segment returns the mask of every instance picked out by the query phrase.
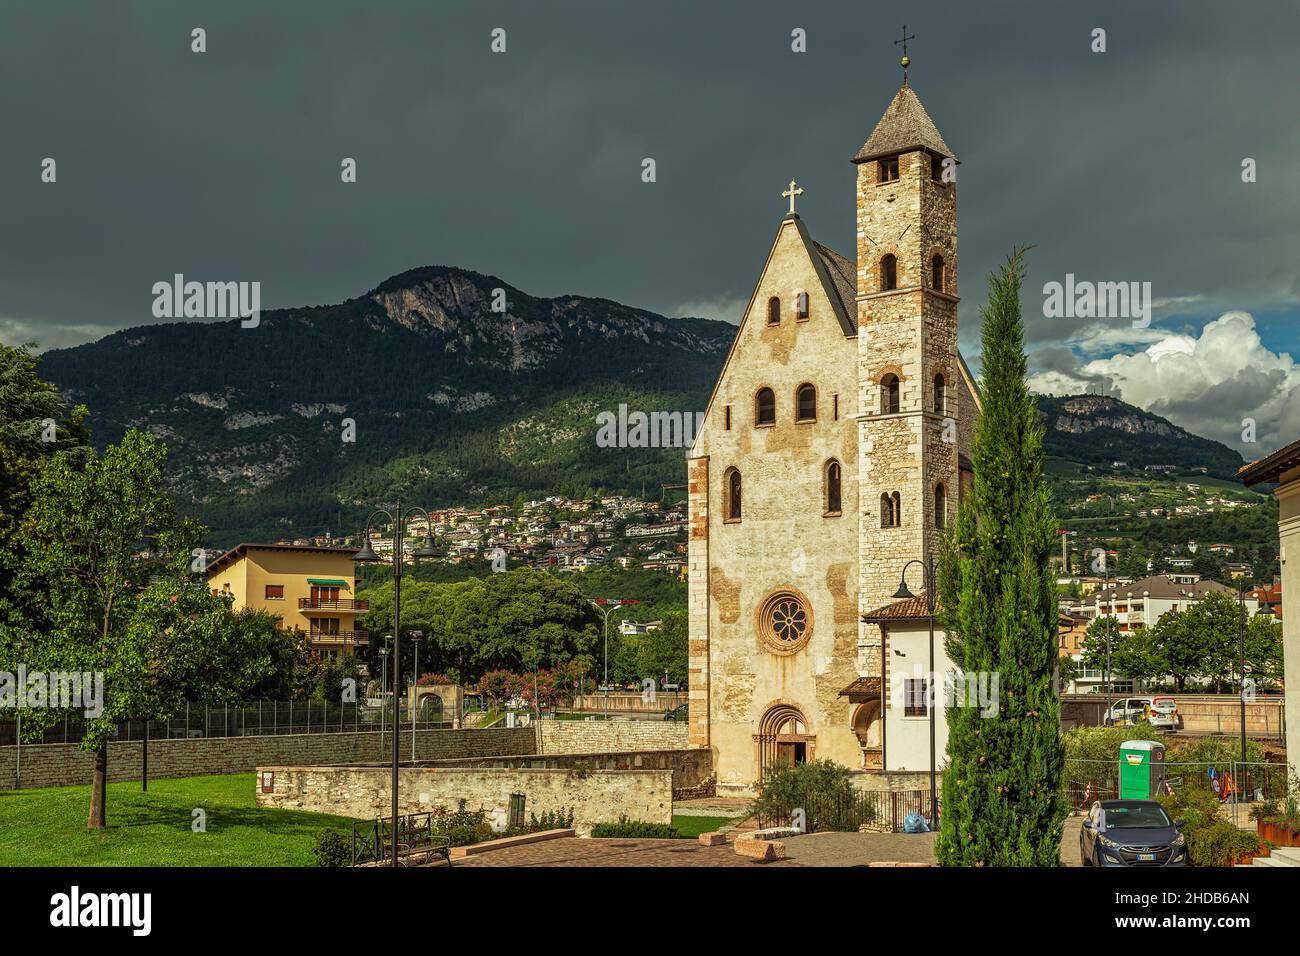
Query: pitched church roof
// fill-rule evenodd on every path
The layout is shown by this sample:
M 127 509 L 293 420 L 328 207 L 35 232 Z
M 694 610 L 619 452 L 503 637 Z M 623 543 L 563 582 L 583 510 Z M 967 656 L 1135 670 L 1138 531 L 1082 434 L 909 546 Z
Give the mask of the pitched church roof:
M 812 239 L 812 246 L 821 260 L 827 274 L 831 281 L 830 291 L 838 300 L 844 315 L 850 322 L 855 324 L 856 308 L 856 268 L 854 262 L 816 241 Z
M 919 99 L 910 87 L 905 83 L 886 110 L 866 142 L 854 157 L 853 162 L 858 163 L 919 148 L 956 159 L 955 155 L 946 144 Z

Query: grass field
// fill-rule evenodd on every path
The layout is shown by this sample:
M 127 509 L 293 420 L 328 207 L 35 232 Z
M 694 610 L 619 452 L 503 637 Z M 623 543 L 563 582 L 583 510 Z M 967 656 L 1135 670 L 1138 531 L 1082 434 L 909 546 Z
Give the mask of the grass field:
M 108 785 L 107 830 L 86 830 L 90 786 L 0 792 L 0 866 L 314 866 L 310 849 L 315 833 L 331 827 L 350 833 L 351 819 L 300 811 L 258 808 L 255 804 L 255 775 L 242 774 L 151 780 L 146 794 L 137 782 Z M 194 809 L 204 810 L 206 832 L 193 832 Z
M 672 824 L 678 831 L 681 837 L 695 839 L 702 833 L 715 831 L 725 825 L 735 822 L 735 817 L 695 816 L 675 814 L 672 820 Z

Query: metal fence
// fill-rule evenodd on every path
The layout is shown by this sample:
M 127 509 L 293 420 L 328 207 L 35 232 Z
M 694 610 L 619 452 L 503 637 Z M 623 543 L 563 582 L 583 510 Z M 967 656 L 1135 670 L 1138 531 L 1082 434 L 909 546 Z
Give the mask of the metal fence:
M 344 703 L 315 700 L 289 701 L 260 701 L 241 706 L 210 706 L 202 704 L 187 704 L 184 710 L 165 720 L 119 722 L 114 735 L 114 740 L 123 741 L 168 739 L 378 731 L 392 728 L 394 706 L 389 702 L 382 706 L 363 703 Z M 24 733 L 24 744 L 81 743 L 85 734 L 85 721 L 82 715 L 68 712 L 36 740 Z M 440 729 L 453 726 L 451 719 L 442 719 L 439 712 L 417 711 L 415 726 L 418 730 Z M 0 720 L 0 746 L 14 746 L 17 742 L 17 721 L 13 719 Z M 410 708 L 403 702 L 398 713 L 403 730 L 412 727 Z
M 1275 763 L 1230 761 L 1209 762 L 1164 762 L 1159 794 L 1172 794 L 1189 787 L 1201 788 L 1217 794 L 1225 805 L 1231 806 L 1233 821 L 1240 822 L 1239 808 L 1263 801 L 1285 798 L 1287 793 L 1288 769 L 1285 764 Z M 1066 788 L 1072 810 L 1085 810 L 1096 800 L 1119 799 L 1120 760 L 1094 760 L 1068 759 L 1064 763 Z
M 760 828 L 785 827 L 794 825 L 798 811 L 802 809 L 802 822 L 806 832 L 840 831 L 853 832 L 866 828 L 900 832 L 907 815 L 916 811 L 928 819 L 930 812 L 930 790 L 890 791 L 862 791 L 847 795 L 826 796 L 813 794 L 798 807 L 792 806 L 759 813 L 756 818 Z M 931 829 L 937 828 L 932 822 Z

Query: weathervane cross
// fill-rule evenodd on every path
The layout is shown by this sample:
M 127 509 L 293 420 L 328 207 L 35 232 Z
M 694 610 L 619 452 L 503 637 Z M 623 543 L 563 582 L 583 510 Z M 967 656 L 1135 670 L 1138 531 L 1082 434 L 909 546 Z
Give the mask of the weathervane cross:
M 894 41 L 894 45 L 902 44 L 903 50 L 903 54 L 899 64 L 903 67 L 904 81 L 905 85 L 907 80 L 907 70 L 910 63 L 910 59 L 907 53 L 907 41 L 911 39 L 916 39 L 915 35 L 908 35 L 905 23 L 902 28 L 902 39 Z
M 789 184 L 789 188 L 781 194 L 783 198 L 788 197 L 790 202 L 789 209 L 789 214 L 793 215 L 796 212 L 795 207 L 796 197 L 805 191 L 801 188 L 797 188 L 796 181 L 792 179 Z

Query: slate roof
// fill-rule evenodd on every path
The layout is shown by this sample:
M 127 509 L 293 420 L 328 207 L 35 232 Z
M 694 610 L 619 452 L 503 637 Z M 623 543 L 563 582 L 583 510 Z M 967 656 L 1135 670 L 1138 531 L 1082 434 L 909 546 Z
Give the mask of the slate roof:
M 917 96 L 909 85 L 904 84 L 886 110 L 866 142 L 854 157 L 853 162 L 859 163 L 920 148 L 955 159 L 955 155 L 945 142 Z
M 827 271 L 832 283 L 832 290 L 837 297 L 846 315 L 856 324 L 856 270 L 854 262 L 816 241 L 812 239 L 812 244 Z

